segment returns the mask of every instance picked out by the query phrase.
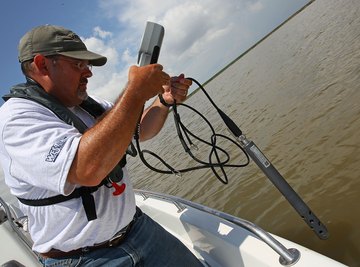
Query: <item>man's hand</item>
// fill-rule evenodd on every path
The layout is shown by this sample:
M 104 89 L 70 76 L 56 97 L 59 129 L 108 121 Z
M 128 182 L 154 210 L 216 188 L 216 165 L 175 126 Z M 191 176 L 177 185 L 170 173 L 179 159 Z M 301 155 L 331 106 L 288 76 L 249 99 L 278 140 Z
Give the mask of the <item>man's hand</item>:
M 164 86 L 170 84 L 170 76 L 163 71 L 163 66 L 159 64 L 153 64 L 140 67 L 134 65 L 130 67 L 128 78 L 128 83 L 127 90 L 131 90 L 139 97 L 146 101 L 151 98 L 155 96 L 164 92 Z
M 164 93 L 162 94 L 164 101 L 168 104 L 173 104 L 175 99 L 176 103 L 181 103 L 185 100 L 188 93 L 188 88 L 192 85 L 192 81 L 187 79 L 185 79 L 184 74 L 180 74 L 179 76 L 172 77 L 170 81 L 170 85 L 167 85 L 163 86 L 164 90 Z

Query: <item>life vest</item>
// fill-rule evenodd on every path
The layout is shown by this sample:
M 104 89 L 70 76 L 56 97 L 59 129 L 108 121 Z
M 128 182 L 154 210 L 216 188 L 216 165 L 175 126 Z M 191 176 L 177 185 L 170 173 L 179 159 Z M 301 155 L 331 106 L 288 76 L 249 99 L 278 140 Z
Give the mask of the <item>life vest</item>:
M 96 219 L 97 217 L 94 198 L 92 193 L 98 190 L 101 186 L 105 186 L 109 188 L 115 187 L 114 195 L 120 195 L 125 189 L 125 184 L 121 184 L 123 173 L 122 169 L 126 164 L 126 154 L 130 154 L 132 156 L 136 156 L 136 150 L 131 142 L 127 151 L 127 152 L 115 167 L 99 185 L 90 187 L 84 186 L 77 188 L 68 196 L 58 195 L 41 199 L 30 199 L 18 198 L 21 203 L 32 206 L 43 206 L 56 204 L 76 198 L 81 198 L 82 202 L 88 221 Z M 66 123 L 73 126 L 78 129 L 79 132 L 83 134 L 88 127 L 77 116 L 64 106 L 54 97 L 43 90 L 39 84 L 27 77 L 27 83 L 19 84 L 11 88 L 10 93 L 2 97 L 5 101 L 14 97 L 27 99 L 38 103 L 44 106 L 53 112 L 55 115 Z M 96 119 L 106 111 L 100 104 L 90 97 L 88 97 L 80 106 Z

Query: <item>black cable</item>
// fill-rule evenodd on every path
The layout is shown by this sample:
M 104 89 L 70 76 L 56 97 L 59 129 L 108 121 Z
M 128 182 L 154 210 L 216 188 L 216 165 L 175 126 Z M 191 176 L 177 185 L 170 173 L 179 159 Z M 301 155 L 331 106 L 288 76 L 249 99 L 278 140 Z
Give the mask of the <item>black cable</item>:
M 185 151 L 198 165 L 189 168 L 177 169 L 173 167 L 159 156 L 153 152 L 148 150 L 141 150 L 139 139 L 139 126 L 135 134 L 136 145 L 141 161 L 150 169 L 159 173 L 181 175 L 181 173 L 202 169 L 210 168 L 221 183 L 228 184 L 228 179 L 225 171 L 225 167 L 244 167 L 248 165 L 250 161 L 249 157 L 246 152 L 237 141 L 230 138 L 224 135 L 216 133 L 213 127 L 206 117 L 194 108 L 183 103 L 177 105 L 175 101 L 171 106 L 174 118 L 175 127 L 180 141 Z M 191 110 L 200 116 L 208 126 L 211 132 L 211 140 L 207 141 L 192 133 L 182 122 L 176 106 L 183 106 Z M 218 137 L 228 140 L 238 147 L 246 157 L 246 162 L 242 164 L 228 164 L 230 161 L 230 155 L 226 150 L 216 145 Z M 186 78 L 195 82 L 204 93 L 226 124 L 231 132 L 237 137 L 241 135 L 241 131 L 229 117 L 224 112 L 220 110 L 199 82 L 192 78 Z M 211 147 L 211 150 L 208 157 L 208 162 L 198 159 L 192 152 L 191 147 L 195 146 L 191 139 L 191 137 L 195 139 L 199 142 L 207 145 Z M 159 169 L 152 166 L 147 162 L 144 156 L 145 153 L 149 154 L 158 159 L 167 169 L 165 170 Z M 219 168 L 223 176 L 221 177 L 218 172 Z M 221 161 L 221 154 L 225 159 Z

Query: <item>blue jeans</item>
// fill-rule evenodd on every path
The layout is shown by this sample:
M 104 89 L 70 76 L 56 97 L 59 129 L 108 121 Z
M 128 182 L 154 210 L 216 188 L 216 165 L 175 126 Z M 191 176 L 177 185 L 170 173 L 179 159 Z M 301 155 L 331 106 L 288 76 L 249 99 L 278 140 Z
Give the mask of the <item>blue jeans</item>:
M 41 263 L 46 267 L 61 266 L 73 267 L 78 266 L 91 267 L 95 266 L 120 267 L 124 266 L 128 267 L 132 266 L 141 267 L 163 267 L 167 266 L 172 267 L 180 266 L 193 267 L 204 267 L 199 261 L 181 242 L 166 231 L 157 223 L 145 214 L 137 218 L 126 238 L 119 246 L 101 249 L 79 255 L 74 257 L 58 259 L 46 258 L 40 258 Z

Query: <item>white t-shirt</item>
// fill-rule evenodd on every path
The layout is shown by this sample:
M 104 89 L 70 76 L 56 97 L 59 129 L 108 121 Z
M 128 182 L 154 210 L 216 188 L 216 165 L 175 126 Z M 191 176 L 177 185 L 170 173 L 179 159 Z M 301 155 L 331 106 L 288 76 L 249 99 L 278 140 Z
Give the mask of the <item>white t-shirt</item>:
M 4 172 L 6 184 L 10 187 L 11 193 L 16 196 L 27 199 L 40 199 L 60 194 L 68 195 L 75 189 L 74 185 L 67 182 L 67 176 L 82 136 L 77 129 L 63 122 L 53 112 L 41 105 L 33 101 L 19 98 L 10 98 L 0 109 L 0 162 Z M 88 222 L 81 198 L 77 198 L 54 205 L 36 207 L 19 204 L 23 212 L 29 216 L 29 231 L 34 242 L 33 250 L 42 253 L 46 252 L 53 248 L 64 251 L 68 251 L 82 247 L 91 246 L 109 239 L 118 231 L 129 223 L 135 213 L 135 199 L 133 190 L 126 167 L 123 169 L 124 177 L 122 181 L 126 184 L 126 190 L 119 196 L 112 196 L 113 188 L 101 187 L 93 194 L 95 201 L 97 219 Z M 94 118 L 78 106 L 70 109 L 90 127 L 95 123 Z M 98 101 L 107 109 L 111 107 L 110 103 L 103 101 Z

